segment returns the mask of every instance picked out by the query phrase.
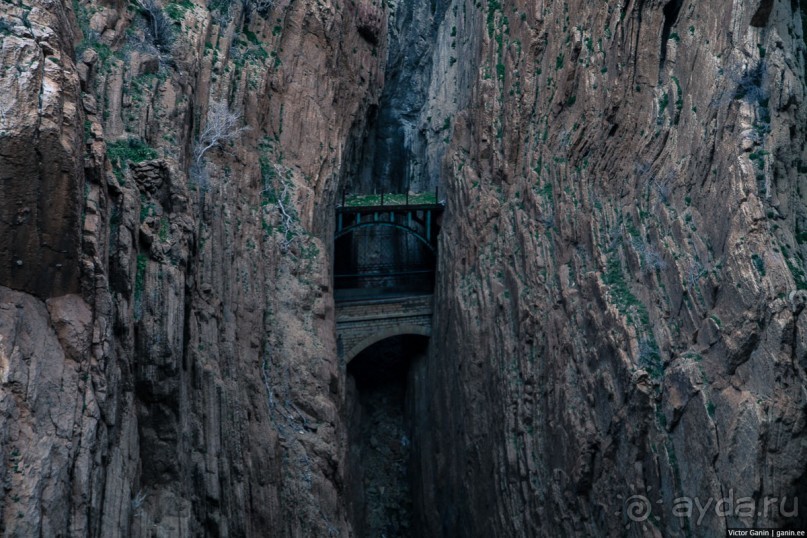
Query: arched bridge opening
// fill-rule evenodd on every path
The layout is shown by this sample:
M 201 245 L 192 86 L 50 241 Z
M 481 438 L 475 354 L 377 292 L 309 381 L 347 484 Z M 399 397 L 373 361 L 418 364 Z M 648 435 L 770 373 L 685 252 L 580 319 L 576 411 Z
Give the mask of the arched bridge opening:
M 396 537 L 411 536 L 413 525 L 412 491 L 416 485 L 417 471 L 411 466 L 414 437 L 413 363 L 424 359 L 428 340 L 425 336 L 406 334 L 384 338 L 370 345 L 357 354 L 347 366 L 347 382 L 346 407 L 349 442 L 347 484 L 348 508 L 356 537 Z

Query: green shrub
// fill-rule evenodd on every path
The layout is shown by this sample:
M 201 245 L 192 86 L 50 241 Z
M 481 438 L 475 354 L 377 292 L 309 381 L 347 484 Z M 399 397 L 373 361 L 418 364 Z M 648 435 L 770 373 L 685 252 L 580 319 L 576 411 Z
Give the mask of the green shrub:
M 761 276 L 765 276 L 766 272 L 764 260 L 757 254 L 752 254 L 752 260 L 756 269 Z
M 136 138 L 114 142 L 107 145 L 107 156 L 113 167 L 114 172 L 119 181 L 123 181 L 124 174 L 129 162 L 138 163 L 143 161 L 156 159 L 159 155 L 156 151 L 141 140 Z

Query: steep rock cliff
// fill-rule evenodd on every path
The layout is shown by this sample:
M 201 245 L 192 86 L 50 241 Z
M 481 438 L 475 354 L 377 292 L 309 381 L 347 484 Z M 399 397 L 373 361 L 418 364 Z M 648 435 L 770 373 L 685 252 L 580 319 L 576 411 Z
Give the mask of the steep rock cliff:
M 350 536 L 347 419 L 356 402 L 336 353 L 330 271 L 334 196 L 342 189 L 442 188 L 448 204 L 441 237 L 434 334 L 427 357 L 414 359 L 407 389 L 412 518 L 417 536 L 619 535 L 680 536 L 719 535 L 727 524 L 805 525 L 770 512 L 760 517 L 681 519 L 670 514 L 673 498 L 806 496 L 805 287 L 805 70 L 805 2 L 756 0 L 730 3 L 640 0 L 616 3 L 505 0 L 437 2 L 310 1 L 177 3 L 14 0 L 0 10 L 0 224 L 11 232 L 0 235 L 0 532 L 6 535 Z M 625 501 L 637 493 L 649 497 L 654 507 L 648 520 L 632 521 Z
M 456 116 L 443 172 L 448 207 L 441 238 L 436 325 L 429 360 L 419 365 L 417 457 L 420 477 L 441 476 L 440 481 L 421 481 L 417 499 L 424 535 L 719 536 L 731 525 L 788 526 L 805 522 L 770 510 L 679 518 L 672 513 L 675 499 L 779 498 L 804 496 L 807 440 L 803 304 L 804 292 L 805 71 L 804 6 L 793 2 L 708 3 L 683 1 L 606 3 L 493 1 L 459 8 L 484 24 L 480 48 L 461 48 L 456 57 L 478 59 L 469 108 Z M 649 498 L 649 518 L 630 519 L 626 500 L 637 494 Z
M 387 13 L 369 2 L 194 3 L 25 1 L 2 4 L 2 111 L 0 167 L 3 233 L 0 245 L 0 380 L 1 532 L 9 536 L 250 535 L 346 535 L 348 526 L 342 499 L 344 435 L 339 411 L 343 389 L 335 352 L 327 244 L 322 243 L 331 220 L 327 212 L 340 181 L 344 146 L 382 90 Z

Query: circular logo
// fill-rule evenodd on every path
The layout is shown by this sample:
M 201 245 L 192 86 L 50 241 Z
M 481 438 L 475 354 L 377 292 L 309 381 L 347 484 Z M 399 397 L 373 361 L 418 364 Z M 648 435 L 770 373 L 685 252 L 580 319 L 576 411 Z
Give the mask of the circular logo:
M 648 498 L 642 495 L 634 495 L 625 500 L 626 512 L 630 519 L 635 522 L 642 522 L 648 519 L 651 513 L 651 504 Z

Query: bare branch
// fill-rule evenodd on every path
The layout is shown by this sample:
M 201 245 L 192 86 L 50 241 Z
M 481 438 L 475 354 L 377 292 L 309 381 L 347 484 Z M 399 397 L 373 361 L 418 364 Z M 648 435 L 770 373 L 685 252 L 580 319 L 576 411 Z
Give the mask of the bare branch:
M 639 255 L 643 264 L 643 271 L 646 273 L 650 273 L 654 271 L 660 271 L 666 269 L 667 265 L 662 254 L 651 245 L 639 237 L 633 239 L 632 243 L 635 250 Z
M 239 138 L 241 134 L 250 128 L 241 124 L 241 114 L 230 110 L 227 104 L 223 101 L 213 101 L 209 108 L 205 125 L 193 147 L 193 161 L 191 165 L 190 175 L 203 191 L 207 189 L 209 181 L 209 175 L 204 157 L 208 151 L 225 143 L 234 141 Z
M 200 165 L 204 156 L 208 151 L 222 144 L 236 140 L 241 134 L 250 128 L 246 126 L 241 126 L 241 114 L 230 110 L 227 104 L 221 100 L 212 102 L 208 111 L 206 123 L 194 148 L 194 161 Z
M 278 207 L 281 213 L 284 227 L 284 237 L 281 243 L 281 251 L 286 252 L 296 236 L 292 228 L 294 224 L 294 219 L 286 210 L 283 200 L 286 196 L 288 191 L 288 184 L 284 184 L 283 191 L 277 200 Z
M 685 277 L 688 288 L 694 291 L 698 285 L 700 279 L 704 272 L 704 268 L 702 264 L 698 261 L 694 259 L 687 268 Z

